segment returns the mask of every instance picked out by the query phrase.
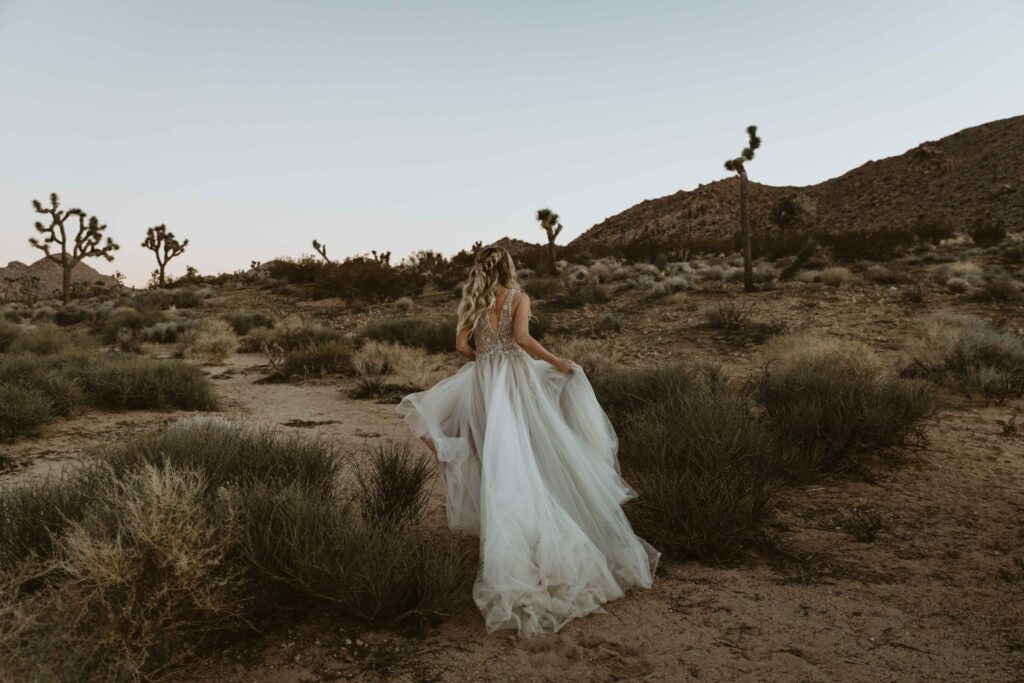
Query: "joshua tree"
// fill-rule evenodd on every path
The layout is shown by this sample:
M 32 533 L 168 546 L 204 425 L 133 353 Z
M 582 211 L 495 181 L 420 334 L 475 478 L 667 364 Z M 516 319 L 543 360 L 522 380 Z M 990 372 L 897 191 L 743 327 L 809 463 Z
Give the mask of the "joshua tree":
M 803 227 L 806 220 L 806 210 L 803 203 L 797 195 L 790 193 L 781 196 L 774 202 L 770 210 L 770 219 L 782 232 Z
M 35 229 L 43 238 L 33 237 L 29 239 L 31 245 L 44 252 L 46 258 L 62 267 L 62 298 L 65 305 L 70 302 L 72 269 L 84 258 L 101 257 L 109 261 L 113 260 L 113 252 L 120 248 L 109 236 L 103 243 L 104 232 L 108 226 L 99 223 L 97 217 L 93 216 L 86 220 L 86 213 L 79 208 L 61 209 L 59 199 L 56 193 L 50 193 L 50 206 L 44 207 L 40 201 L 33 200 L 32 205 L 36 213 L 49 216 L 50 223 L 48 227 L 39 221 L 35 221 Z M 68 233 L 74 226 L 69 224 L 76 217 L 78 221 L 77 231 L 72 237 Z
M 326 263 L 330 263 L 331 262 L 327 255 L 327 250 L 326 245 L 319 242 L 318 240 L 314 239 L 312 245 L 315 251 L 323 258 Z
M 146 237 L 141 246 L 154 252 L 158 266 L 157 275 L 157 283 L 159 288 L 163 288 L 166 284 L 165 269 L 169 261 L 182 254 L 189 243 L 188 238 L 183 242 L 179 242 L 173 233 L 169 232 L 164 224 L 147 228 Z
M 557 273 L 555 241 L 563 227 L 559 221 L 559 216 L 549 209 L 545 208 L 537 211 L 536 218 L 546 232 L 547 238 L 549 269 L 552 274 Z
M 748 135 L 748 146 L 743 149 L 740 156 L 726 161 L 724 165 L 727 170 L 734 172 L 739 176 L 740 197 L 741 233 L 743 244 L 744 274 L 744 290 L 749 292 L 754 290 L 752 266 L 752 260 L 751 235 L 748 202 L 747 174 L 745 168 L 745 163 L 754 159 L 755 152 L 760 146 L 761 140 L 757 135 L 757 128 L 754 124 L 745 129 Z

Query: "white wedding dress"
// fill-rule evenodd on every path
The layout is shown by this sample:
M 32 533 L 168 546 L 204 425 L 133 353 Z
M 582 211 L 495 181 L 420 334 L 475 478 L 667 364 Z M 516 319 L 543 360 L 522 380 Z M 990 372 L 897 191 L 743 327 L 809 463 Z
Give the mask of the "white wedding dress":
M 448 524 L 454 529 L 480 535 L 482 559 L 472 595 L 490 631 L 513 628 L 526 637 L 557 631 L 570 620 L 600 610 L 603 603 L 619 598 L 632 586 L 650 587 L 660 553 L 635 535 L 620 505 L 636 495 L 619 475 L 616 436 L 582 369 L 574 364 L 571 376 L 561 373 L 546 362 L 532 359 L 514 342 L 512 313 L 514 290 L 506 296 L 494 330 L 490 315 L 483 317 L 474 332 L 477 358 L 427 391 L 406 396 L 397 408 L 416 434 L 430 437 L 446 472 Z

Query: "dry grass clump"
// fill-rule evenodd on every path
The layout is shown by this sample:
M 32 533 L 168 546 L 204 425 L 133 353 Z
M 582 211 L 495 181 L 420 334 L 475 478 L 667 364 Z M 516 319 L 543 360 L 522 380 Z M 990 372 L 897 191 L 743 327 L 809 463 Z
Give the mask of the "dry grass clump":
M 416 525 L 423 514 L 431 468 L 400 447 L 380 446 L 370 465 L 342 478 L 344 461 L 322 444 L 214 420 L 188 420 L 105 452 L 65 476 L 31 479 L 0 490 L 0 659 L 0 674 L 16 680 L 151 679 L 162 677 L 213 635 L 250 630 L 251 624 L 280 619 L 296 609 L 349 615 L 375 626 L 429 622 L 464 608 L 475 562 L 462 544 Z
M 720 560 L 734 556 L 760 535 L 760 528 L 770 510 L 774 487 L 768 474 L 773 456 L 770 436 L 751 414 L 750 405 L 741 395 L 728 391 L 718 369 L 677 366 L 639 371 L 620 370 L 603 374 L 594 385 L 620 436 L 619 454 L 625 477 L 637 491 L 640 497 L 627 508 L 638 534 L 672 557 Z
M 754 397 L 763 408 L 765 424 L 774 435 L 782 453 L 780 467 L 786 476 L 804 480 L 818 473 L 842 469 L 851 465 L 855 454 L 908 446 L 920 435 L 918 423 L 938 409 L 933 385 L 916 380 L 893 377 L 885 373 L 879 360 L 867 347 L 856 343 L 797 335 L 775 340 L 769 349 L 769 360 L 760 376 L 754 380 Z
M 607 342 L 601 342 L 594 340 L 573 338 L 557 344 L 560 355 L 574 361 L 583 368 L 588 377 L 593 378 L 603 375 L 618 367 L 621 361 L 621 354 Z
M 0 353 L 6 352 L 14 342 L 20 334 L 21 327 L 11 323 L 4 319 L 0 319 Z
M 748 303 L 740 303 L 733 301 L 728 301 L 710 305 L 704 310 L 705 324 L 712 329 L 725 330 L 736 330 L 744 327 L 750 323 L 753 310 L 753 306 Z
M 104 343 L 113 344 L 122 330 L 128 330 L 136 332 L 167 320 L 167 316 L 160 310 L 155 308 L 139 309 L 128 306 L 124 306 L 113 309 L 98 325 L 98 332 Z
M 339 331 L 328 328 L 318 324 L 309 324 L 297 317 L 290 317 L 276 323 L 271 327 L 258 326 L 250 329 L 249 333 L 242 339 L 240 351 L 248 353 L 260 352 L 264 346 L 273 347 L 279 347 L 284 351 L 291 351 L 343 340 L 343 336 Z
M 368 341 L 353 356 L 352 364 L 358 384 L 352 395 L 357 398 L 375 398 L 382 397 L 390 391 L 401 393 L 429 388 L 445 377 L 448 373 L 444 362 L 422 349 L 402 346 L 398 344 L 385 344 L 380 342 Z
M 54 418 L 53 406 L 46 394 L 29 387 L 0 382 L 0 440 L 8 440 L 18 436 L 37 433 L 40 428 Z
M 236 334 L 240 336 L 245 336 L 252 330 L 258 328 L 274 328 L 274 319 L 267 314 L 260 312 L 234 312 L 223 315 L 223 319 L 229 323 Z
M 190 410 L 210 410 L 216 408 L 216 400 L 208 379 L 202 371 L 179 361 L 161 360 L 118 353 L 83 352 L 52 355 L 6 354 L 0 357 L 0 384 L 8 387 L 7 394 L 11 397 L 28 393 L 21 408 L 12 403 L 0 412 L 0 430 L 7 438 L 33 432 L 39 426 L 58 416 L 66 418 L 84 405 L 124 409 L 151 409 L 178 408 Z M 43 419 L 41 409 L 45 404 L 48 416 Z M 25 415 L 36 415 L 38 419 L 26 421 Z
M 22 327 L 15 338 L 11 341 L 6 350 L 10 353 L 27 353 L 41 355 L 54 355 L 71 351 L 77 349 L 88 349 L 95 346 L 95 342 L 83 334 L 71 334 L 52 324 L 44 324 Z
M 296 377 L 319 377 L 330 374 L 346 373 L 352 371 L 352 346 L 346 341 L 329 341 L 285 352 L 282 363 L 276 368 L 278 374 L 281 378 L 288 379 Z
M 856 279 L 852 272 L 847 268 L 840 266 L 835 266 L 826 268 L 820 272 L 820 281 L 828 286 L 837 287 L 852 284 Z
M 1002 401 L 1010 397 L 1024 395 L 1024 339 L 1010 330 L 998 328 L 976 316 L 945 313 L 937 313 L 927 320 L 921 335 L 908 344 L 908 350 L 915 364 L 910 374 L 921 374 L 942 384 L 964 391 L 968 396 L 981 395 L 987 400 Z
M 222 364 L 230 355 L 238 350 L 240 343 L 239 338 L 232 327 L 227 321 L 218 319 L 206 319 L 194 328 L 187 330 L 181 337 L 180 343 L 183 356 L 188 359 L 196 359 L 212 365 Z
M 412 311 L 415 306 L 413 299 L 407 296 L 403 296 L 395 301 L 395 306 L 397 310 L 403 313 L 408 313 Z
M 368 324 L 362 333 L 368 339 L 383 342 L 397 343 L 405 346 L 418 347 L 433 353 L 455 351 L 455 320 L 432 321 L 420 318 L 393 318 L 375 321 Z

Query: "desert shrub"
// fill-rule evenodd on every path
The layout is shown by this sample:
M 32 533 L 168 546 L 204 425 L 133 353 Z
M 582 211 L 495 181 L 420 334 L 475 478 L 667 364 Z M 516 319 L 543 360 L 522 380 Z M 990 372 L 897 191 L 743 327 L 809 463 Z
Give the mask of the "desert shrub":
M 772 455 L 771 438 L 750 414 L 750 407 L 743 397 L 726 389 L 719 371 L 678 366 L 656 370 L 634 371 L 622 370 L 604 375 L 596 385 L 620 435 L 619 455 L 625 477 L 640 495 L 627 509 L 638 534 L 672 557 L 720 560 L 734 556 L 759 535 L 761 525 L 769 512 L 774 492 L 769 474 Z
M 198 359 L 208 364 L 222 364 L 226 358 L 239 349 L 239 340 L 232 327 L 228 322 L 218 319 L 208 319 L 203 321 L 197 326 L 186 331 L 181 337 L 180 343 L 184 357 L 190 359 Z
M 64 326 L 68 326 L 92 320 L 93 316 L 91 311 L 79 305 L 73 304 L 69 304 L 58 309 L 54 315 L 54 321 L 57 325 Z
M 15 340 L 20 335 L 20 330 L 19 326 L 10 323 L 3 319 L 0 319 L 0 353 L 7 352 Z
M 274 321 L 269 315 L 259 312 L 236 312 L 223 315 L 223 319 L 229 323 L 236 334 L 243 337 L 255 328 L 274 328 Z
M 403 296 L 395 301 L 395 308 L 401 312 L 406 313 L 410 313 L 415 306 L 413 299 L 407 296 Z
M 872 264 L 866 271 L 867 278 L 876 284 L 889 285 L 902 284 L 908 280 L 901 272 L 879 264 Z
M 292 317 L 275 324 L 273 328 L 263 327 L 252 328 L 242 341 L 241 348 L 243 352 L 260 352 L 264 344 L 271 347 L 278 346 L 285 351 L 291 351 L 329 343 L 343 341 L 343 335 L 338 331 L 316 324 L 308 324 L 297 318 Z
M 969 230 L 970 235 L 974 243 L 979 246 L 985 247 L 997 245 L 1003 241 L 1008 235 L 1003 222 L 986 214 L 981 214 L 975 218 Z
M 367 325 L 363 333 L 366 338 L 383 342 L 390 342 L 422 348 L 432 352 L 446 352 L 454 350 L 456 324 L 453 320 L 433 321 L 417 318 L 391 318 L 372 322 Z
M 135 337 L 139 342 L 158 343 L 175 343 L 179 341 L 184 333 L 197 327 L 201 322 L 194 320 L 169 320 L 171 321 L 157 323 L 151 326 L 139 330 Z
M 598 316 L 594 324 L 594 330 L 597 332 L 620 332 L 622 325 L 620 317 L 614 314 L 609 313 L 605 313 Z
M 105 343 L 110 344 L 115 342 L 121 329 L 125 329 L 136 332 L 166 320 L 166 316 L 159 309 L 153 308 L 139 309 L 128 307 L 119 307 L 110 312 L 100 325 L 99 334 Z
M 81 386 L 87 401 L 93 405 L 110 408 L 131 409 L 155 409 L 214 410 L 218 405 L 208 378 L 201 370 L 180 361 L 163 360 L 126 354 L 110 353 L 67 358 L 63 371 L 68 378 Z
M 558 345 L 560 355 L 575 362 L 583 368 L 588 377 L 593 378 L 603 375 L 617 367 L 621 360 L 621 354 L 605 342 L 577 338 L 573 338 Z
M 274 278 L 284 280 L 291 284 L 308 286 L 315 296 L 335 296 L 364 301 L 381 301 L 420 294 L 427 278 L 417 267 L 391 266 L 387 260 L 363 256 L 349 258 L 342 262 L 328 262 L 308 257 L 299 260 L 277 259 L 270 267 L 270 273 Z
M 139 292 L 127 300 L 127 304 L 140 310 L 152 309 L 165 310 L 171 308 L 183 309 L 188 308 L 195 308 L 201 305 L 205 295 L 210 291 L 190 286 L 171 289 L 150 289 Z
M 415 455 L 405 442 L 381 441 L 368 449 L 366 461 L 358 470 L 357 483 L 358 492 L 357 501 L 359 512 L 366 521 L 378 525 L 402 524 L 419 522 L 426 510 L 434 469 L 430 461 L 420 455 Z
M 553 324 L 552 319 L 542 311 L 533 311 L 529 321 L 529 330 L 532 337 L 537 340 L 543 339 L 549 332 Z
M 63 353 L 83 346 L 90 347 L 89 340 L 79 335 L 70 335 L 56 326 L 51 324 L 24 327 L 8 347 L 8 353 L 30 353 L 40 355 L 53 355 Z
M 736 330 L 744 327 L 750 323 L 753 309 L 750 304 L 728 301 L 707 306 L 704 312 L 705 324 L 712 329 L 725 330 Z
M 810 337 L 776 339 L 774 356 L 754 385 L 754 396 L 763 408 L 765 421 L 785 455 L 782 469 L 785 474 L 798 479 L 847 467 L 853 454 L 907 446 L 919 432 L 918 422 L 936 411 L 937 401 L 934 387 L 928 383 L 885 375 L 870 349 L 859 344 L 818 340 Z
M 914 243 L 915 237 L 912 229 L 885 228 L 874 230 L 853 231 L 822 236 L 823 240 L 830 248 L 834 257 L 838 260 L 847 262 L 863 260 L 876 261 L 887 261 Z
M 391 360 L 394 348 L 398 345 L 389 345 L 371 341 L 364 344 L 353 356 L 352 363 L 357 385 L 353 395 L 358 398 L 376 397 L 382 395 L 387 385 L 387 378 L 393 368 Z
M 670 365 L 654 368 L 626 369 L 616 372 L 599 373 L 594 379 L 593 386 L 599 401 L 615 426 L 623 425 L 631 412 L 655 405 L 659 401 L 679 392 L 689 392 L 701 382 L 720 383 L 720 370 L 715 366 L 697 367 Z
M 322 376 L 328 374 L 348 372 L 352 370 L 352 347 L 345 341 L 331 341 L 292 350 L 286 352 L 282 363 L 278 369 L 278 373 L 284 378 Z
M 911 229 L 916 237 L 921 241 L 936 245 L 944 240 L 952 238 L 955 234 L 955 230 L 948 221 L 940 217 L 920 215 L 916 218 L 911 225 Z
M 916 364 L 909 374 L 920 374 L 951 387 L 961 389 L 969 395 L 980 395 L 989 400 L 1001 401 L 1010 397 L 1024 395 L 1024 339 L 1008 330 L 997 328 L 981 318 L 967 315 L 939 314 L 928 319 L 921 336 L 911 342 L 909 350 Z
M 591 281 L 585 281 L 580 283 L 567 287 L 563 294 L 556 299 L 557 304 L 562 307 L 577 307 L 589 304 L 597 304 L 606 303 L 611 299 L 607 289 L 598 283 Z
M 524 291 L 532 298 L 541 299 L 545 300 L 554 298 L 562 291 L 562 284 L 559 278 L 555 277 L 531 277 L 523 286 Z
M 8 354 L 0 357 L 0 382 L 41 393 L 48 399 L 50 411 L 54 416 L 67 417 L 86 401 L 80 382 L 71 377 L 66 370 L 68 363 L 67 359 L 29 354 Z
M 850 284 L 855 281 L 855 277 L 849 269 L 839 266 L 834 266 L 822 270 L 820 274 L 820 281 L 827 285 L 834 287 L 838 287 Z
M 974 294 L 974 298 L 985 301 L 1007 302 L 1020 300 L 1022 287 L 1020 283 L 1005 274 L 999 274 L 986 280 Z
M 18 436 L 37 433 L 40 427 L 52 420 L 53 416 L 52 406 L 49 399 L 44 393 L 31 388 L 0 382 L 0 440 L 12 439 Z

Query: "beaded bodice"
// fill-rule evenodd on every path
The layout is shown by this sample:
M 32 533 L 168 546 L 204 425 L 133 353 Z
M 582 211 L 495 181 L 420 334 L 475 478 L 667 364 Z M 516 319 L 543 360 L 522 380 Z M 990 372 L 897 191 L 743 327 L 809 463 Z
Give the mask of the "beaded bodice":
M 511 310 L 514 296 L 518 290 L 509 290 L 501 307 L 498 320 L 497 331 L 492 327 L 490 314 L 481 317 L 477 324 L 474 334 L 477 356 L 481 357 L 495 354 L 506 355 L 512 353 L 520 353 L 520 349 L 514 340 Z

